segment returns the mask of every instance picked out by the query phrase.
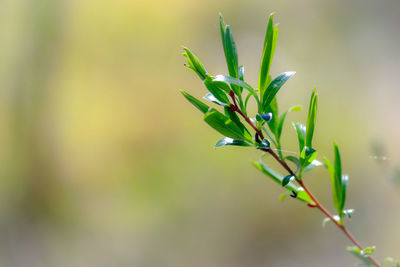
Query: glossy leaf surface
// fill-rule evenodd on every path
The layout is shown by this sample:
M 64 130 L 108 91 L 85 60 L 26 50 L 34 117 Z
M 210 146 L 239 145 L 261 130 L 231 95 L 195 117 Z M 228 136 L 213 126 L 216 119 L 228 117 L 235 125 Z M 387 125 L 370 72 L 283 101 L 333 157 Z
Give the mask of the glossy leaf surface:
M 182 90 L 181 91 L 181 92 L 186 99 L 202 112 L 205 113 L 209 110 L 209 106 L 205 104 L 199 100 L 192 96 L 188 93 Z
M 281 186 L 282 185 L 284 187 L 290 182 L 294 180 L 295 178 L 295 177 L 291 175 L 289 175 L 285 176 L 282 180 Z
M 281 74 L 273 80 L 271 82 L 268 86 L 262 97 L 262 110 L 265 111 L 277 93 L 290 77 L 291 77 L 296 73 L 293 71 L 289 71 L 291 72 L 286 72 Z
M 304 125 L 300 123 L 292 123 L 296 131 L 298 139 L 299 146 L 299 150 L 301 153 L 304 147 L 305 143 L 306 128 L 305 125 Z
M 228 118 L 232 120 L 241 130 L 246 138 L 246 140 L 252 140 L 252 136 L 251 134 L 245 126 L 240 120 L 236 112 L 232 111 L 229 107 L 225 106 L 224 108 L 225 114 Z
M 207 77 L 204 82 L 204 83 L 206 87 L 212 95 L 216 98 L 221 102 L 226 104 L 230 103 L 228 98 L 224 90 L 220 88 L 219 84 L 215 82 L 209 77 Z
M 207 76 L 207 72 L 203 65 L 200 61 L 197 56 L 192 53 L 188 48 L 185 47 L 183 48 L 185 52 L 183 54 L 186 58 L 187 56 L 187 61 L 189 65 L 188 68 L 192 70 L 199 75 L 199 76 L 203 81 Z
M 264 42 L 263 51 L 260 69 L 259 78 L 259 83 L 260 95 L 263 95 L 269 83 L 269 74 L 272 61 L 274 53 L 276 47 L 278 32 L 278 28 L 273 25 L 273 14 L 270 14 L 265 37 Z
M 224 137 L 226 138 L 223 138 L 216 143 L 215 148 L 217 148 L 225 146 L 241 146 L 243 147 L 250 146 L 252 145 L 248 142 L 243 140 L 233 139 L 228 137 Z
M 246 89 L 252 94 L 256 96 L 258 100 L 258 98 L 256 92 L 250 85 L 241 80 L 230 76 L 222 75 L 216 75 L 213 81 L 225 82 L 232 85 L 236 85 L 242 87 Z
M 220 101 L 211 93 L 207 93 L 203 98 L 206 100 L 207 100 L 221 106 L 226 106 L 227 104 Z
M 315 87 L 314 89 L 311 96 L 307 120 L 305 143 L 306 146 L 311 148 L 312 146 L 312 141 L 315 127 L 317 111 L 318 98 L 318 94 L 315 94 Z
M 218 111 L 212 108 L 204 115 L 204 121 L 217 131 L 223 135 L 227 137 L 229 137 L 233 139 L 243 139 L 245 140 L 246 138 L 243 132 L 234 122 L 224 115 Z

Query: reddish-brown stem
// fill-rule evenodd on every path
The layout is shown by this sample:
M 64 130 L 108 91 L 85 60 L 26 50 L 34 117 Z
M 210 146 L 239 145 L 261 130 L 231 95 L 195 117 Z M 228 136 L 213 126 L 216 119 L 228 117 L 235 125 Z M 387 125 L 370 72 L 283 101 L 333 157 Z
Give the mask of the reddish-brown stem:
M 308 206 L 312 208 L 317 208 L 331 220 L 346 236 L 352 243 L 360 249 L 363 249 L 360 243 L 356 239 L 348 230 L 346 227 L 334 219 L 333 215 L 322 205 L 303 182 L 303 181 L 296 178 L 297 183 L 305 190 L 310 197 L 314 203 Z M 233 101 L 233 106 L 230 106 L 232 110 L 240 114 L 249 124 L 253 128 L 260 138 L 264 139 L 264 136 L 261 130 L 259 130 L 247 116 L 241 111 L 236 102 L 235 96 L 233 90 L 229 94 Z M 267 148 L 260 149 L 266 152 L 273 156 L 274 159 L 291 175 L 296 177 L 295 173 L 291 169 L 271 148 Z M 371 256 L 366 256 L 371 262 L 378 267 L 381 267 L 380 263 L 375 259 Z
M 330 219 L 343 233 L 347 236 L 350 241 L 360 249 L 362 250 L 363 249 L 361 245 L 356 239 L 348 230 L 345 226 L 341 224 L 336 220 L 335 220 L 333 216 L 318 200 L 303 182 L 302 180 L 297 180 L 296 178 L 296 180 L 301 187 L 306 191 L 315 204 L 314 208 L 315 207 L 316 207 Z M 379 262 L 371 256 L 366 257 L 374 264 L 378 267 L 380 267 L 381 266 Z
M 236 101 L 234 92 L 231 89 L 230 94 L 229 94 L 233 101 L 233 106 L 230 108 L 240 114 L 249 124 L 256 132 L 259 135 L 261 139 L 264 139 L 264 136 L 261 130 L 258 129 L 250 119 L 250 118 L 243 113 L 238 106 Z

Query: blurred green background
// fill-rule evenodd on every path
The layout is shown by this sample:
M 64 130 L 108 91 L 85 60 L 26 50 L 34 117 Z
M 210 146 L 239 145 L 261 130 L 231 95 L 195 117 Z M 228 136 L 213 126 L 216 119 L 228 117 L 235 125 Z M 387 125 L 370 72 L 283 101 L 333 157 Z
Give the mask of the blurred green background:
M 220 136 L 202 122 L 202 117 L 178 92 L 183 89 L 200 98 L 205 92 L 200 80 L 183 66 L 181 45 L 187 46 L 197 54 L 211 73 L 226 73 L 218 26 L 218 11 L 222 12 L 227 23 L 232 26 L 239 53 L 239 63 L 245 65 L 245 77 L 250 84 L 256 85 L 264 35 L 268 13 L 276 11 L 275 20 L 280 23 L 280 34 L 272 71 L 273 76 L 292 69 L 298 73 L 278 94 L 281 110 L 295 104 L 306 105 L 313 86 L 317 86 L 320 96 L 320 105 L 315 143 L 321 156 L 332 157 L 332 141 L 336 140 L 341 147 L 344 169 L 350 176 L 347 207 L 357 209 L 349 228 L 364 245 L 377 245 L 376 257 L 400 257 L 400 187 L 392 182 L 391 173 L 400 163 L 399 89 L 400 63 L 400 2 L 396 0 L 356 0 L 250 1 L 134 0 L 94 1 L 4 0 L 0 2 L 0 258 L 0 266 L 78 266 L 210 267 L 275 266 L 353 266 L 358 261 L 344 250 L 350 243 L 331 225 L 321 228 L 322 215 L 297 201 L 279 202 L 280 189 L 248 163 L 259 156 L 258 151 L 235 148 L 212 149 Z M 332 209 L 331 188 L 327 171 L 321 168 L 305 180 L 328 207 Z M 287 122 L 284 135 L 285 150 L 296 151 L 295 132 Z M 387 147 L 383 153 L 391 160 L 381 161 L 370 148 L 377 143 Z M 305 112 L 289 115 L 289 121 L 305 121 Z

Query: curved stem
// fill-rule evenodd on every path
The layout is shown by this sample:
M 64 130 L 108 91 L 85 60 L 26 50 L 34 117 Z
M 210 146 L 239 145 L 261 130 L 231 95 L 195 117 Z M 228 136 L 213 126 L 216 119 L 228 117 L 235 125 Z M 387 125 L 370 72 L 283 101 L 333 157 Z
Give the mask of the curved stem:
M 308 207 L 317 208 L 331 220 L 346 236 L 352 243 L 360 249 L 363 249 L 361 245 L 354 236 L 350 233 L 346 227 L 335 220 L 333 216 L 317 199 L 303 182 L 302 180 L 296 178 L 297 183 L 305 190 L 315 204 Z M 264 139 L 262 131 L 258 129 L 248 117 L 241 111 L 236 102 L 233 91 L 231 91 L 230 95 L 234 103 L 231 107 L 231 109 L 239 113 L 249 124 L 256 132 L 260 138 Z M 273 156 L 274 159 L 291 175 L 296 177 L 295 173 L 291 169 L 272 149 L 268 148 L 264 148 L 263 151 L 268 153 Z M 367 257 L 371 263 L 378 267 L 381 267 L 380 263 L 376 259 L 369 255 Z

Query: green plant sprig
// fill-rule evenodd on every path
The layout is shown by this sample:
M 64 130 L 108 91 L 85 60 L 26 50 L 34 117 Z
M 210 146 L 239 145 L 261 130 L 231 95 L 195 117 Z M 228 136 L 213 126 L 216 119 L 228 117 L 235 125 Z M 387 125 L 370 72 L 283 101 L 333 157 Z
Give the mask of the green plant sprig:
M 312 143 L 316 121 L 318 101 L 318 96 L 315 87 L 312 92 L 309 105 L 306 125 L 299 123 L 292 123 L 297 135 L 299 146 L 299 158 L 292 155 L 283 156 L 281 138 L 284 123 L 289 112 L 302 110 L 300 106 L 294 106 L 279 116 L 276 95 L 282 87 L 295 73 L 294 71 L 285 72 L 272 79 L 270 69 L 276 46 L 278 34 L 278 27 L 273 22 L 273 13 L 269 17 L 264 43 L 258 84 L 258 88 L 254 88 L 244 81 L 244 67 L 239 65 L 235 42 L 229 25 L 225 25 L 224 18 L 220 15 L 220 28 L 223 47 L 229 75 L 210 75 L 196 55 L 195 55 L 185 46 L 183 55 L 187 58 L 187 67 L 196 73 L 209 91 L 203 98 L 223 108 L 223 113 L 197 99 L 186 92 L 181 91 L 185 98 L 204 114 L 203 118 L 206 123 L 224 136 L 215 146 L 216 148 L 226 146 L 255 147 L 271 157 L 279 163 L 288 174 L 284 176 L 267 166 L 261 159 L 252 163 L 256 168 L 281 185 L 286 191 L 282 199 L 287 195 L 306 203 L 309 207 L 318 209 L 327 217 L 324 222 L 333 222 L 355 246 L 349 247 L 348 251 L 359 258 L 368 266 L 382 266 L 372 255 L 374 247 L 363 248 L 357 240 L 348 230 L 344 224 L 344 217 L 350 218 L 354 209 L 345 209 L 346 195 L 348 176 L 343 174 L 338 144 L 334 143 L 334 164 L 324 157 L 325 164 L 316 159 L 318 154 Z M 323 164 L 328 168 L 331 179 L 334 205 L 338 213 L 334 215 L 325 208 L 305 184 L 303 180 L 303 174 Z M 257 105 L 257 113 L 253 119 L 247 115 L 247 106 L 250 98 L 254 98 Z M 297 170 L 292 170 L 287 161 L 295 164 Z M 242 121 L 243 119 L 254 132 L 253 135 Z

